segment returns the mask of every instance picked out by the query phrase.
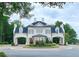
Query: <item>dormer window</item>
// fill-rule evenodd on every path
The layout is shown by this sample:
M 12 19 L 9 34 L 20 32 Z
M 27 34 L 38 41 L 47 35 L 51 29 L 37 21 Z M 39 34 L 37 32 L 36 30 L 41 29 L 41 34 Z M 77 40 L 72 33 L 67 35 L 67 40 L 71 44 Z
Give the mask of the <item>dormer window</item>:
M 56 27 L 55 31 L 57 32 L 55 33 L 59 33 L 59 27 Z
M 19 29 L 19 33 L 22 33 L 23 32 L 23 28 L 21 26 Z

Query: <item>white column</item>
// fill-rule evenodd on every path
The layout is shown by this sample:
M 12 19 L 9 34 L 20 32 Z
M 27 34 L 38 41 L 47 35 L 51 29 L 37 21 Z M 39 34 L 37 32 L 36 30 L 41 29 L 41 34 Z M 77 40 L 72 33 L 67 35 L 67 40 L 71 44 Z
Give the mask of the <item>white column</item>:
M 50 41 L 53 42 L 52 36 L 51 38 L 50 36 Z
M 53 43 L 53 37 L 51 38 L 52 40 Z
M 26 45 L 29 45 L 30 44 L 30 40 L 27 36 L 26 43 Z
M 59 38 L 59 44 L 62 44 L 62 41 L 61 43 L 62 39 L 63 38 Z
M 65 44 L 65 40 L 63 36 L 62 42 L 63 46 Z
M 36 39 L 38 38 L 34 37 L 33 42 L 34 46 L 36 43 Z
M 60 43 L 62 45 L 64 45 L 64 38 L 60 38 L 59 44 Z
M 13 39 L 15 45 L 19 44 L 17 43 L 17 39 L 18 38 L 14 37 L 14 41 Z

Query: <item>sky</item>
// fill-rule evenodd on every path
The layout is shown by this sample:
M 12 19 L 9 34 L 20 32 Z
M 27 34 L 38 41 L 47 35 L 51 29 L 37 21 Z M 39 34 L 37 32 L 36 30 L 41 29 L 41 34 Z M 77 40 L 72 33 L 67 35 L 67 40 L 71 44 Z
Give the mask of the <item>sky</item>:
M 23 19 L 21 20 L 23 25 L 26 26 L 30 24 L 35 21 L 34 19 L 35 17 L 37 22 L 39 20 L 42 21 L 41 19 L 44 18 L 44 22 L 46 22 L 48 24 L 56 24 L 54 23 L 58 20 L 64 22 L 62 23 L 66 23 L 70 24 L 71 27 L 75 30 L 78 35 L 77 34 L 77 38 L 79 38 L 79 3 L 78 2 L 74 3 L 66 3 L 63 7 L 63 9 L 58 8 L 56 7 L 57 8 L 44 7 L 38 4 L 33 4 L 35 3 L 32 4 L 35 8 L 29 13 L 35 15 L 29 19 Z M 18 14 L 15 14 L 11 15 L 10 19 L 12 20 L 10 21 L 19 20 L 20 19 Z

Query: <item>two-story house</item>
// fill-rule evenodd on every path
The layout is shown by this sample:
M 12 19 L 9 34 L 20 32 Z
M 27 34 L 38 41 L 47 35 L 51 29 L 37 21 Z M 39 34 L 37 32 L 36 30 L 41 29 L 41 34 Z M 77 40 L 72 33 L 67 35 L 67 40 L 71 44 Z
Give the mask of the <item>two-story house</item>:
M 26 27 L 21 27 L 23 26 L 17 27 L 15 24 L 14 28 L 14 32 L 13 30 L 14 36 L 13 37 L 14 39 L 13 40 L 15 45 L 18 45 L 19 44 L 18 39 L 20 37 L 24 37 L 25 39 L 25 44 L 28 45 L 32 43 L 35 44 L 38 40 L 38 42 L 42 40 L 43 41 L 45 42 L 46 40 L 47 39 L 52 42 L 64 45 L 64 29 L 62 24 L 60 27 L 56 27 L 53 25 L 49 25 L 46 23 L 42 21 L 37 21 L 35 22 L 34 22 Z

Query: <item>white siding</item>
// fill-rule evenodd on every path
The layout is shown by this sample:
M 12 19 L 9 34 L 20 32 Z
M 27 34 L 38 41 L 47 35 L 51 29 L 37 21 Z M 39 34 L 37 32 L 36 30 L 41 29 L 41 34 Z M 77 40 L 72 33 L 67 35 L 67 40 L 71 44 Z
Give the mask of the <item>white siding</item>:
M 28 36 L 33 37 L 31 36 L 38 35 L 39 34 L 44 35 L 48 37 L 51 36 L 51 28 L 49 27 L 30 27 L 29 26 L 28 31 L 31 30 L 35 31 L 34 32 L 33 34 L 29 34 L 28 32 Z M 46 31 L 49 30 L 49 33 L 46 34 Z

